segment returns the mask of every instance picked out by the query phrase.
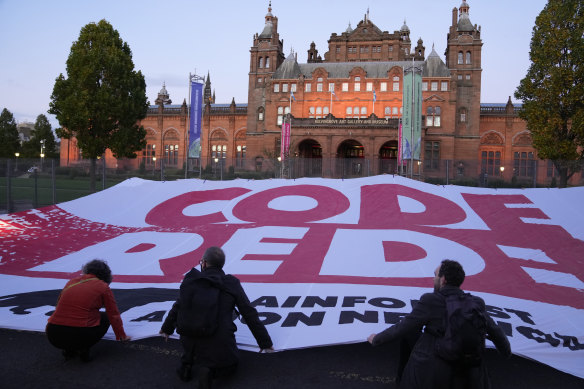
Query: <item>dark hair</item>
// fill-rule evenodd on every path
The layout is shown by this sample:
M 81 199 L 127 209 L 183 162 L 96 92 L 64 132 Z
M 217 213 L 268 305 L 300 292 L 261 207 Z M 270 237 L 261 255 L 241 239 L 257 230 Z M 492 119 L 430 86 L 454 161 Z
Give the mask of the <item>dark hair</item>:
M 204 254 L 202 260 L 206 262 L 208 266 L 212 267 L 223 268 L 225 261 L 225 255 L 222 249 L 216 246 L 212 246 L 207 249 Z
M 465 273 L 461 265 L 456 261 L 446 259 L 442 261 L 438 274 L 439 277 L 445 276 L 446 285 L 449 285 L 459 287 L 463 282 L 465 278 Z
M 98 259 L 94 259 L 87 263 L 82 267 L 82 272 L 85 274 L 90 274 L 94 275 L 99 279 L 110 285 L 112 278 L 111 270 L 106 262 Z

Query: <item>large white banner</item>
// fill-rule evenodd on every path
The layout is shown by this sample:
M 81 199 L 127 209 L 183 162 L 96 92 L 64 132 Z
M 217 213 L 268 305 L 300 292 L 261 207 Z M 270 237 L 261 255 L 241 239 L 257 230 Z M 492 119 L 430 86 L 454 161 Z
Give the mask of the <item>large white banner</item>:
M 156 335 L 177 294 L 183 275 L 197 264 L 206 247 L 216 245 L 224 248 L 228 259 L 224 271 L 238 276 L 270 333 L 277 350 L 365 341 L 366 337 L 393 324 L 411 310 L 412 302 L 432 289 L 433 272 L 443 258 L 455 259 L 464 266 L 467 276 L 462 288 L 484 298 L 490 313 L 507 334 L 514 352 L 584 378 L 584 201 L 584 188 L 505 190 L 431 185 L 387 175 L 351 180 L 314 179 L 216 182 L 193 180 L 159 183 L 132 178 L 110 189 L 60 205 L 0 217 L 0 327 L 43 331 L 58 295 L 67 280 L 78 274 L 82 265 L 93 257 L 107 260 L 114 274 L 113 288 L 127 333 L 135 339 Z M 246 326 L 238 322 L 237 341 L 243 348 L 258 348 Z

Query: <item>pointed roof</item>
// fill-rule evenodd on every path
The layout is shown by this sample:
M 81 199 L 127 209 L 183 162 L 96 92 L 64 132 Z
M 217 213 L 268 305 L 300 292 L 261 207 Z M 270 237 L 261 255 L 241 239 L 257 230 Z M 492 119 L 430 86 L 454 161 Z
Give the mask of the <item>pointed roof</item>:
M 272 20 L 274 16 L 271 12 L 272 11 L 271 4 L 271 0 L 269 3 L 268 12 L 265 16 L 265 20 L 266 20 L 264 28 L 262 32 L 260 33 L 259 38 L 262 39 L 268 39 L 272 37 L 273 29 L 273 24 Z
M 474 27 L 471 22 L 470 19 L 469 14 L 469 10 L 470 6 L 463 0 L 463 2 L 460 7 L 460 13 L 457 27 L 457 31 L 466 32 L 470 32 L 474 31 Z
M 424 63 L 422 77 L 450 77 L 450 72 L 444 63 L 435 50 L 433 44 L 432 49 L 430 54 Z
M 274 79 L 294 79 L 299 77 L 301 73 L 301 70 L 296 58 L 295 52 L 291 49 L 290 53 L 283 63 L 277 69 L 273 76 Z

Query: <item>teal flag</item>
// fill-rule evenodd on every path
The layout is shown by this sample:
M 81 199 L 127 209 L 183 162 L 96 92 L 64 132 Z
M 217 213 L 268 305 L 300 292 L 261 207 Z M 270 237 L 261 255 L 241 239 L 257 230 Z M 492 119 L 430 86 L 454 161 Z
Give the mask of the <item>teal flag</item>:
M 411 71 L 404 74 L 403 101 L 403 122 L 402 131 L 403 135 L 402 142 L 402 156 L 404 160 L 408 160 L 412 159 L 420 160 L 421 140 L 422 103 L 422 79 L 421 74 Z

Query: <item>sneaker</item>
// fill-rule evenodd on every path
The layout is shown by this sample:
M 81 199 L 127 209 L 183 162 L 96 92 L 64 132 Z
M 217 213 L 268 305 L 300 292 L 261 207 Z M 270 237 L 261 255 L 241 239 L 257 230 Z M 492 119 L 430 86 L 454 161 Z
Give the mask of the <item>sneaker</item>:
M 92 360 L 89 349 L 82 349 L 79 354 L 80 358 L 81 361 L 86 363 L 91 361 Z
M 181 365 L 176 371 L 177 374 L 180 379 L 185 382 L 188 382 L 192 380 L 192 367 L 191 365 L 181 364 Z
M 212 387 L 212 377 L 210 369 L 207 367 L 201 366 L 203 367 L 199 367 L 198 372 L 198 388 L 201 389 L 211 389 Z
M 62 350 L 62 354 L 64 358 L 65 361 L 68 361 L 76 357 L 77 356 L 77 352 L 74 350 Z

